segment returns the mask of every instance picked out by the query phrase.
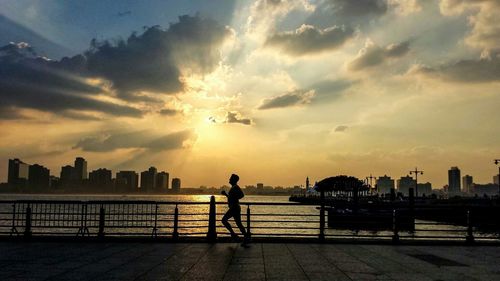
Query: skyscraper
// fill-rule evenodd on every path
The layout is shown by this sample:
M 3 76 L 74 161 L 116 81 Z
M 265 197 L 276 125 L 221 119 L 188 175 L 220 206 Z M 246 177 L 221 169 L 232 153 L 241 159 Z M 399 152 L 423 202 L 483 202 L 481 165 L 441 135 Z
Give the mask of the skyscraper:
M 400 192 L 407 196 L 409 195 L 409 189 L 412 188 L 414 189 L 416 185 L 416 182 L 411 176 L 407 175 L 408 176 L 402 177 L 399 179 L 397 181 L 398 192 Z M 415 190 L 414 193 L 415 195 Z
M 23 186 L 27 184 L 29 173 L 29 165 L 16 158 L 17 159 L 9 159 L 8 166 L 8 183 L 9 185 L 18 186 Z
M 422 196 L 424 195 L 428 196 L 431 195 L 432 191 L 432 184 L 429 182 L 425 182 L 427 183 L 418 183 L 418 188 L 419 196 L 422 195 Z
M 180 192 L 181 186 L 181 180 L 178 178 L 173 178 L 172 181 L 172 190 L 175 192 Z
M 35 164 L 29 166 L 29 172 L 28 181 L 30 188 L 42 189 L 46 189 L 49 187 L 50 183 L 50 170 L 41 165 Z
M 139 175 L 134 171 L 121 171 L 116 174 L 116 180 L 117 190 L 124 192 L 134 192 L 138 190 L 138 185 Z
M 141 180 L 140 178 L 141 184 L 141 191 L 144 192 L 149 192 L 153 191 L 156 186 L 157 170 L 155 167 L 151 167 L 146 171 L 141 172 Z
M 96 190 L 103 191 L 105 190 L 110 191 L 113 189 L 112 180 L 112 171 L 104 168 L 100 168 L 89 173 L 89 184 L 90 182 L 92 188 Z
M 80 157 L 77 157 L 74 162 L 74 174 L 75 180 L 79 181 L 83 180 L 88 179 L 87 168 L 87 162 L 84 158 Z
M 462 187 L 464 192 L 469 193 L 473 193 L 472 186 L 473 188 L 473 177 L 469 175 L 466 175 L 462 177 Z
M 395 188 L 395 183 L 393 178 L 392 180 L 390 176 L 385 175 L 380 177 L 376 180 L 377 189 L 378 193 L 383 194 L 390 193 L 392 188 Z
M 70 182 L 74 179 L 74 175 L 75 171 L 74 172 L 74 167 L 70 166 L 71 165 L 67 165 L 62 167 L 61 166 L 60 179 L 61 183 L 66 184 Z
M 163 171 L 157 174 L 156 185 L 156 190 L 162 192 L 168 190 L 169 182 L 169 173 Z
M 460 180 L 461 180 L 460 171 L 458 167 L 451 167 L 449 171 L 448 172 L 448 187 L 449 185 L 448 192 L 450 194 L 456 194 L 460 193 L 461 189 L 461 185 Z

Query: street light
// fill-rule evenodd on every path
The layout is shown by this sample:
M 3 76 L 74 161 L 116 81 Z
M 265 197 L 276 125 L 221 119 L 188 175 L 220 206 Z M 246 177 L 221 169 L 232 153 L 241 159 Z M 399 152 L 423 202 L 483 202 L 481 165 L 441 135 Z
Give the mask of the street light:
M 418 170 L 416 166 L 415 170 L 408 172 L 411 174 L 409 175 L 414 174 L 415 174 L 415 197 L 418 198 L 418 174 L 423 175 L 423 170 Z
M 497 165 L 499 170 L 498 177 L 499 195 L 500 198 L 500 164 L 499 166 L 500 162 L 500 159 L 494 159 L 495 166 L 496 165 Z

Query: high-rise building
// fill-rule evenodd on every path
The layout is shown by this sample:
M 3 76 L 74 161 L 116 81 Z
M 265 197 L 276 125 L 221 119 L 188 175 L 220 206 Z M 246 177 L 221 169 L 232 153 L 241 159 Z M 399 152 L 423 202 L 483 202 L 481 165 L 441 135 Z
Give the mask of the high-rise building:
M 462 185 L 463 191 L 467 193 L 471 193 L 473 192 L 472 188 L 473 182 L 473 177 L 469 175 L 466 175 L 462 177 Z
M 156 186 L 157 170 L 155 167 L 151 167 L 146 171 L 141 172 L 141 180 L 140 178 L 141 184 L 141 191 L 144 192 L 150 192 L 154 190 Z
M 460 193 L 461 189 L 461 178 L 460 171 L 458 167 L 451 167 L 449 171 L 448 172 L 448 186 L 449 186 L 448 190 L 448 194 L 456 194 Z
M 116 174 L 116 186 L 118 191 L 127 192 L 134 192 L 138 190 L 138 183 L 139 175 L 134 171 L 121 171 Z
M 14 186 L 23 186 L 27 184 L 29 173 L 29 165 L 16 158 L 17 159 L 9 159 L 8 164 L 8 184 Z
M 43 189 L 48 189 L 50 185 L 50 170 L 41 165 L 35 164 L 29 166 L 29 173 L 28 180 L 29 186 L 32 188 Z
M 390 176 L 384 175 L 385 176 L 380 176 L 376 181 L 377 190 L 379 194 L 385 194 L 390 193 L 392 188 L 395 188 L 395 183 L 393 178 L 392 180 Z
M 427 183 L 418 183 L 418 190 L 419 196 L 423 196 L 424 195 L 429 196 L 432 192 L 432 184 L 429 182 L 425 182 Z
M 88 179 L 87 168 L 87 162 L 84 158 L 80 157 L 77 157 L 74 162 L 74 179 L 78 181 Z
M 169 173 L 163 171 L 157 174 L 156 183 L 156 189 L 161 192 L 161 191 L 165 191 L 168 190 L 169 184 Z
M 180 192 L 181 186 L 181 180 L 178 178 L 173 178 L 172 181 L 172 190 L 175 192 Z
M 415 189 L 416 183 L 416 182 L 411 176 L 407 175 L 407 176 L 401 178 L 397 180 L 397 184 L 398 192 L 400 192 L 406 196 L 410 195 L 409 194 L 409 189 L 411 188 Z M 415 195 L 415 190 L 414 193 Z
M 62 183 L 67 183 L 73 180 L 74 178 L 74 169 L 72 166 L 68 165 L 61 167 L 60 178 L 60 179 Z
M 94 170 L 89 173 L 89 183 L 91 184 L 91 188 L 102 190 L 111 190 L 113 186 L 112 183 L 112 171 L 104 168 L 99 168 L 101 169 Z
M 493 183 L 498 185 L 499 183 L 499 175 L 495 175 L 494 177 L 493 175 Z

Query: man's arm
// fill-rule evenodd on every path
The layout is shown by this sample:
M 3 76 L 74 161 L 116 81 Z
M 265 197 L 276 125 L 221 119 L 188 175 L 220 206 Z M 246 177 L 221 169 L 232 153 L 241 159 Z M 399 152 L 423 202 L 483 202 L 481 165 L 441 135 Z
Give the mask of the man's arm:
M 227 198 L 228 196 L 228 195 L 226 191 L 224 189 L 223 191 L 222 189 L 221 194 L 226 196 Z

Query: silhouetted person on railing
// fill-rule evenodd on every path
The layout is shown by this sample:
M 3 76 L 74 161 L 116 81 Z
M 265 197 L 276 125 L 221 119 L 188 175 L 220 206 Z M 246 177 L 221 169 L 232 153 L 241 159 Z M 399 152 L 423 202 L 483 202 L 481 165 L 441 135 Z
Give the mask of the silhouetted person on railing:
M 223 225 L 228 229 L 233 239 L 238 240 L 239 238 L 237 234 L 236 234 L 228 221 L 232 216 L 236 224 L 244 237 L 243 241 L 242 246 L 246 246 L 248 243 L 248 237 L 245 229 L 241 221 L 241 208 L 239 203 L 239 199 L 243 198 L 244 194 L 240 187 L 237 185 L 239 178 L 239 176 L 235 174 L 232 174 L 229 180 L 230 185 L 231 183 L 231 188 L 227 194 L 224 190 L 220 193 L 227 197 L 229 209 L 223 217 L 222 220 Z

